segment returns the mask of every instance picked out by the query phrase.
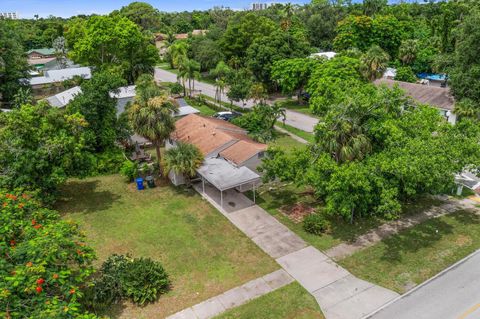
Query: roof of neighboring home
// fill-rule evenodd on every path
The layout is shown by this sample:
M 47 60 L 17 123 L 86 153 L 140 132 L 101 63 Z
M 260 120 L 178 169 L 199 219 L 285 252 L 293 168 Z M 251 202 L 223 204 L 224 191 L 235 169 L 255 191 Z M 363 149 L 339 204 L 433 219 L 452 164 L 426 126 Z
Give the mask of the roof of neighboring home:
M 135 97 L 136 93 L 136 86 L 134 85 L 129 85 L 131 86 L 127 86 L 121 87 L 117 89 L 119 91 L 115 92 L 111 92 L 110 95 L 113 98 L 121 99 L 124 98 L 131 98 Z
M 75 76 L 80 76 L 86 79 L 91 79 L 91 71 L 89 67 L 81 67 L 79 68 L 70 68 L 58 70 L 54 70 L 46 71 L 43 76 L 39 77 L 32 77 L 29 81 L 30 85 L 35 85 L 48 84 L 52 83 L 61 82 L 71 79 Z
M 27 61 L 29 65 L 43 65 L 55 60 L 56 60 L 56 57 L 47 57 L 47 58 L 29 59 Z
M 55 50 L 52 48 L 41 48 L 37 49 L 34 49 L 27 51 L 27 54 L 30 54 L 34 52 L 38 53 L 42 55 L 53 55 L 55 54 Z
M 200 111 L 195 108 L 188 105 L 184 106 L 181 106 L 179 107 L 177 112 L 174 113 L 174 116 L 176 117 L 187 116 L 185 115 L 200 113 Z
M 171 137 L 179 141 L 192 144 L 198 147 L 201 152 L 205 155 L 209 154 L 217 150 L 222 149 L 219 155 L 236 164 L 240 164 L 267 148 L 267 145 L 256 142 L 249 138 L 246 131 L 231 123 L 218 119 L 205 117 L 195 114 L 191 114 L 179 119 L 176 123 L 176 129 Z
M 182 39 L 186 39 L 188 38 L 188 34 L 187 33 L 183 33 L 181 34 L 176 34 L 175 37 L 177 40 Z
M 336 52 L 330 51 L 328 52 L 322 52 L 314 53 L 310 55 L 311 58 L 320 57 L 324 57 L 328 59 L 330 59 L 336 56 Z
M 75 87 L 59 93 L 46 99 L 48 101 L 51 106 L 61 108 L 65 107 L 68 104 L 74 99 L 76 95 L 81 94 L 81 90 L 80 86 L 75 86 Z
M 426 85 L 404 82 L 381 78 L 373 82 L 377 85 L 386 85 L 389 87 L 394 87 L 396 84 L 401 89 L 405 91 L 406 94 L 418 102 L 424 104 L 428 104 L 434 107 L 440 108 L 440 109 L 453 111 L 455 103 L 454 98 L 452 97 L 448 88 L 444 88 Z

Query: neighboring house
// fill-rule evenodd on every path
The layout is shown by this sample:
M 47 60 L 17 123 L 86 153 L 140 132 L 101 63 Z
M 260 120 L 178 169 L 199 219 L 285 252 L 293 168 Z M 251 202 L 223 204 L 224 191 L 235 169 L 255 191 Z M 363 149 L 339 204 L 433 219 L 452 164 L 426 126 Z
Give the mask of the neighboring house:
M 28 64 L 35 67 L 35 68 L 40 69 L 44 68 L 45 64 L 54 60 L 56 60 L 55 51 L 53 48 L 42 48 L 38 49 L 34 49 L 30 50 L 27 52 Z
M 126 107 L 128 103 L 132 103 L 135 97 L 136 92 L 135 90 L 136 86 L 135 85 L 131 85 L 131 86 L 120 87 L 117 92 L 112 92 L 111 91 L 110 96 L 117 99 L 117 117 L 124 112 Z
M 335 52 L 329 51 L 331 52 L 323 52 L 315 53 L 310 55 L 310 58 L 326 58 L 327 60 L 331 59 L 335 57 L 337 53 Z
M 461 195 L 463 191 L 463 187 L 465 187 L 469 189 L 474 192 L 476 196 L 480 196 L 480 177 L 477 176 L 467 171 L 466 171 L 455 176 L 455 181 L 457 185 L 457 195 Z
M 75 87 L 59 93 L 53 96 L 47 98 L 46 100 L 52 107 L 63 108 L 67 106 L 75 97 L 76 96 L 82 92 L 80 86 L 75 86 Z
M 88 67 L 81 67 L 79 68 L 70 68 L 58 70 L 52 70 L 44 72 L 44 76 L 33 77 L 27 81 L 32 87 L 33 89 L 40 88 L 44 86 L 62 82 L 66 80 L 72 80 L 75 76 L 79 76 L 85 79 L 91 79 L 91 69 Z
M 250 189 L 260 182 L 260 177 L 256 170 L 261 163 L 268 145 L 253 141 L 248 135 L 246 131 L 231 123 L 221 120 L 202 116 L 194 114 L 190 114 L 180 119 L 176 123 L 176 129 L 166 144 L 167 149 L 174 147 L 179 142 L 187 143 L 195 145 L 204 156 L 205 162 L 197 171 L 202 179 L 203 183 L 209 183 L 219 190 L 223 197 L 223 191 L 234 188 L 240 191 L 244 191 Z M 169 177 L 176 186 L 184 183 L 184 178 L 170 171 Z
M 456 124 L 456 116 L 454 112 L 455 101 L 448 88 L 444 88 L 419 84 L 397 81 L 383 78 L 375 81 L 374 84 L 378 86 L 383 85 L 390 87 L 398 86 L 402 90 L 415 101 L 422 104 L 427 104 L 438 109 L 441 115 L 445 117 L 448 122 L 452 124 Z
M 398 71 L 394 68 L 392 68 L 388 67 L 385 71 L 383 75 L 383 78 L 390 79 L 390 80 L 394 80 L 396 76 L 397 72 Z

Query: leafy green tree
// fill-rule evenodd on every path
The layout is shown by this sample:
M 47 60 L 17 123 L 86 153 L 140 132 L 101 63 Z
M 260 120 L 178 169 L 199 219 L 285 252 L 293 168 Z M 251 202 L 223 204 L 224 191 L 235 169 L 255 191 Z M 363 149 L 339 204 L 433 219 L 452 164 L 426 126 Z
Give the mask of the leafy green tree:
M 247 130 L 250 135 L 256 140 L 262 142 L 267 142 L 276 139 L 276 132 L 274 127 L 278 119 L 285 118 L 285 109 L 281 108 L 277 103 L 271 106 L 266 104 L 260 104 L 253 107 L 251 111 L 238 118 L 234 119 L 234 124 L 235 124 Z
M 164 144 L 165 141 L 175 129 L 175 121 L 172 114 L 178 109 L 177 103 L 166 96 L 162 95 L 150 99 L 146 104 L 140 103 L 134 103 L 130 111 L 130 119 L 133 128 L 136 133 L 151 141 L 156 149 L 157 159 L 160 170 L 162 173 L 162 163 L 161 148 Z
M 14 28 L 7 24 L 6 20 L 0 20 L 0 59 L 1 63 L 0 72 L 0 95 L 3 101 L 8 103 L 13 101 L 14 97 L 17 92 L 24 84 L 21 83 L 20 79 L 29 78 L 28 70 L 29 68 L 27 62 L 26 55 L 21 44 L 20 39 Z
M 336 29 L 338 22 L 344 18 L 345 14 L 345 7 L 333 5 L 325 1 L 325 3 L 311 4 L 310 6 L 306 6 L 299 14 L 302 20 L 305 21 L 305 26 L 309 40 L 312 45 L 325 51 L 333 49 L 333 40 L 336 35 Z
M 371 82 L 383 76 L 384 71 L 386 70 L 387 64 L 389 60 L 389 55 L 378 46 L 374 45 L 361 57 L 361 71 L 364 76 L 367 80 Z
M 265 87 L 262 83 L 254 83 L 251 87 L 249 95 L 249 98 L 253 100 L 255 104 L 256 103 L 265 104 L 265 101 L 268 97 L 268 93 Z
M 411 67 L 407 66 L 401 66 L 403 67 L 398 67 L 396 70 L 395 80 L 400 81 L 414 83 L 418 80 L 417 79 Z
M 272 79 L 276 81 L 284 94 L 292 95 L 295 94 L 301 102 L 301 94 L 303 93 L 304 89 L 307 84 L 312 72 L 322 64 L 320 60 L 308 58 L 294 58 L 292 59 L 286 59 L 277 61 L 273 64 L 271 73 Z
M 136 95 L 135 99 L 137 103 L 144 105 L 152 98 L 162 95 L 162 91 L 155 82 L 154 77 L 149 74 L 144 74 L 139 77 L 135 83 L 136 87 L 135 88 Z
M 248 98 L 253 84 L 250 73 L 246 69 L 242 69 L 237 71 L 231 72 L 227 78 L 227 82 L 228 88 L 227 96 L 233 104 L 233 101 L 237 102 L 242 101 L 245 105 L 245 102 Z
M 189 186 L 191 177 L 195 176 L 197 170 L 202 164 L 204 159 L 203 155 L 200 151 L 195 145 L 186 143 L 178 143 L 175 147 L 167 150 L 163 158 L 164 172 L 167 175 L 171 170 L 176 174 L 180 174 L 185 177 L 187 186 Z
M 480 10 L 474 10 L 471 14 L 467 16 L 457 30 L 458 37 L 454 55 L 454 67 L 449 70 L 449 81 L 453 95 L 459 101 L 464 99 L 468 99 L 469 110 L 480 110 L 480 81 L 477 80 L 480 78 L 480 45 L 478 38 L 480 35 Z M 474 114 L 479 112 L 469 112 Z
M 16 108 L 20 108 L 22 105 L 27 104 L 32 104 L 33 102 L 33 97 L 30 88 L 21 87 L 14 96 L 13 102 L 13 106 Z
M 57 212 L 44 208 L 31 194 L 23 193 L 9 193 L 1 190 L 0 195 L 3 203 L 0 216 L 0 246 L 2 253 L 0 257 L 0 273 L 2 277 L 0 284 L 0 290 L 2 298 L 0 314 L 6 318 L 38 318 L 42 319 L 53 318 L 91 319 L 98 318 L 83 311 L 80 301 L 83 296 L 83 290 L 88 286 L 90 277 L 93 272 L 92 262 L 95 257 L 94 250 L 85 244 L 86 239 L 76 224 L 63 220 Z M 17 113 L 26 112 L 26 108 L 21 111 L 12 111 Z
M 363 0 L 363 8 L 364 14 L 368 16 L 372 16 L 380 12 L 387 6 L 388 2 L 388 0 Z
M 271 75 L 273 63 L 283 59 L 292 58 L 299 58 L 306 57 L 310 52 L 310 48 L 308 42 L 302 38 L 288 32 L 276 31 L 267 36 L 261 37 L 254 41 L 247 51 L 247 66 L 252 72 L 256 80 L 268 86 L 272 85 Z
M 403 40 L 399 48 L 399 57 L 403 64 L 406 65 L 410 65 L 413 63 L 417 56 L 418 50 L 418 41 L 413 39 Z
M 66 115 L 56 108 L 52 108 L 44 102 L 35 106 L 25 105 L 10 112 L 0 113 L 0 187 L 8 189 L 23 188 L 21 189 L 39 190 L 46 201 L 51 200 L 60 184 L 64 182 L 69 176 L 81 176 L 85 174 L 88 168 L 87 157 L 84 139 L 84 133 L 87 123 L 79 114 Z
M 96 72 L 90 80 L 82 83 L 82 93 L 76 96 L 67 107 L 67 111 L 71 114 L 80 113 L 88 123 L 86 131 L 86 142 L 95 152 L 101 152 L 113 147 L 116 140 L 116 125 L 117 121 L 116 112 L 116 99 L 109 94 L 125 84 L 124 80 L 112 73 L 106 72 Z
M 159 11 L 153 7 L 149 4 L 144 2 L 133 2 L 123 7 L 118 11 L 118 14 L 127 18 L 135 23 L 139 26 L 144 30 L 148 30 L 153 32 L 159 30 L 162 25 Z
M 175 41 L 168 49 L 168 54 L 167 58 L 169 61 L 171 68 L 177 68 L 182 61 L 187 58 L 187 54 L 189 47 L 187 42 L 183 41 Z
M 270 35 L 276 28 L 275 24 L 271 19 L 252 13 L 243 14 L 239 13 L 229 22 L 227 28 L 220 41 L 220 44 L 227 59 L 234 57 L 244 58 L 246 51 L 255 40 L 264 36 Z
M 215 67 L 223 58 L 223 54 L 217 42 L 209 38 L 205 37 L 201 37 L 193 37 L 190 47 L 192 52 L 193 59 L 201 64 L 201 71 L 208 71 Z
M 135 23 L 124 17 L 92 16 L 88 20 L 77 22 L 83 25 L 67 30 L 67 39 L 70 32 L 74 32 L 75 38 L 70 55 L 74 61 L 103 69 L 108 69 L 112 67 L 116 67 L 121 69 L 124 77 L 129 83 L 133 83 L 140 74 L 147 73 L 153 73 L 153 67 L 159 60 L 159 56 L 158 51 L 152 43 L 151 37 L 143 34 L 140 29 Z

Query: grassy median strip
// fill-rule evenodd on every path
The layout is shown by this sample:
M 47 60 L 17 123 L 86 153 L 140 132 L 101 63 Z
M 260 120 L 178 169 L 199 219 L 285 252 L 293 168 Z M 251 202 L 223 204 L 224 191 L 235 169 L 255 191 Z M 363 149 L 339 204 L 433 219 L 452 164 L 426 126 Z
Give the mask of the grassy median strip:
M 248 303 L 233 309 L 219 316 L 214 319 L 250 319 L 254 318 L 269 319 L 289 319 L 293 318 L 304 319 L 324 319 L 316 301 L 312 296 L 296 282 L 253 300 Z
M 294 127 L 287 124 L 283 124 L 281 121 L 277 121 L 277 125 L 281 128 L 305 140 L 310 143 L 314 143 L 315 139 L 314 134 L 312 133 L 307 132 Z
M 355 275 L 366 280 L 396 291 L 402 293 L 430 278 L 444 269 L 478 249 L 480 245 L 480 217 L 474 213 L 463 211 L 459 211 L 442 217 L 429 220 L 384 240 L 377 244 L 340 261 L 342 265 Z

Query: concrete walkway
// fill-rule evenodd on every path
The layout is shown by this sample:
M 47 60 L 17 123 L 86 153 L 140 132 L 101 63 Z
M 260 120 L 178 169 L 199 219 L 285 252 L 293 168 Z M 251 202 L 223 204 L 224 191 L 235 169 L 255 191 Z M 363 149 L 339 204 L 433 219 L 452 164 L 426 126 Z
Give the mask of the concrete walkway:
M 357 238 L 355 242 L 351 243 L 342 243 L 326 251 L 325 254 L 334 259 L 339 260 L 348 256 L 358 251 L 371 246 L 386 238 L 391 236 L 403 230 L 419 224 L 429 219 L 438 217 L 464 209 L 474 209 L 475 207 L 469 199 L 464 199 L 460 200 L 453 198 L 448 198 L 444 204 L 431 208 L 413 216 L 407 217 L 387 223 L 368 233 Z
M 304 131 L 309 132 L 313 132 L 315 127 L 319 120 L 315 118 L 302 113 L 297 112 L 289 110 L 286 110 L 286 119 L 285 123 L 291 126 Z M 169 71 L 158 68 L 155 68 L 155 80 L 161 82 L 177 82 L 177 75 Z M 214 99 L 216 95 L 216 90 L 214 86 L 210 84 L 198 81 L 195 81 L 195 89 L 200 90 L 202 94 L 206 95 Z M 240 102 L 234 102 L 235 105 L 242 108 L 252 108 L 255 104 L 253 100 L 247 100 L 244 104 Z M 228 101 L 228 97 L 223 93 L 222 98 L 223 101 Z
M 275 128 L 277 130 L 280 132 L 288 135 L 295 140 L 303 144 L 309 144 L 307 143 L 309 142 L 304 139 L 276 125 Z
M 166 319 L 206 319 L 214 317 L 230 309 L 241 305 L 293 282 L 294 280 L 289 274 L 282 269 L 281 269 L 257 279 L 251 281 L 241 286 L 232 289 L 222 294 L 209 299 L 170 316 Z
M 236 210 L 230 209 L 226 210 L 220 206 L 217 197 L 202 193 L 201 185 L 196 184 L 195 188 L 202 196 L 218 209 L 221 213 L 250 238 L 263 250 L 277 261 L 285 271 L 301 284 L 304 288 L 314 296 L 327 319 L 359 319 L 397 297 L 397 293 L 361 280 L 355 277 L 334 262 L 326 255 L 315 248 L 306 244 L 303 240 L 260 207 L 251 202 L 251 207 Z M 230 201 L 237 201 L 244 204 L 247 199 L 243 194 L 237 192 L 230 194 Z

